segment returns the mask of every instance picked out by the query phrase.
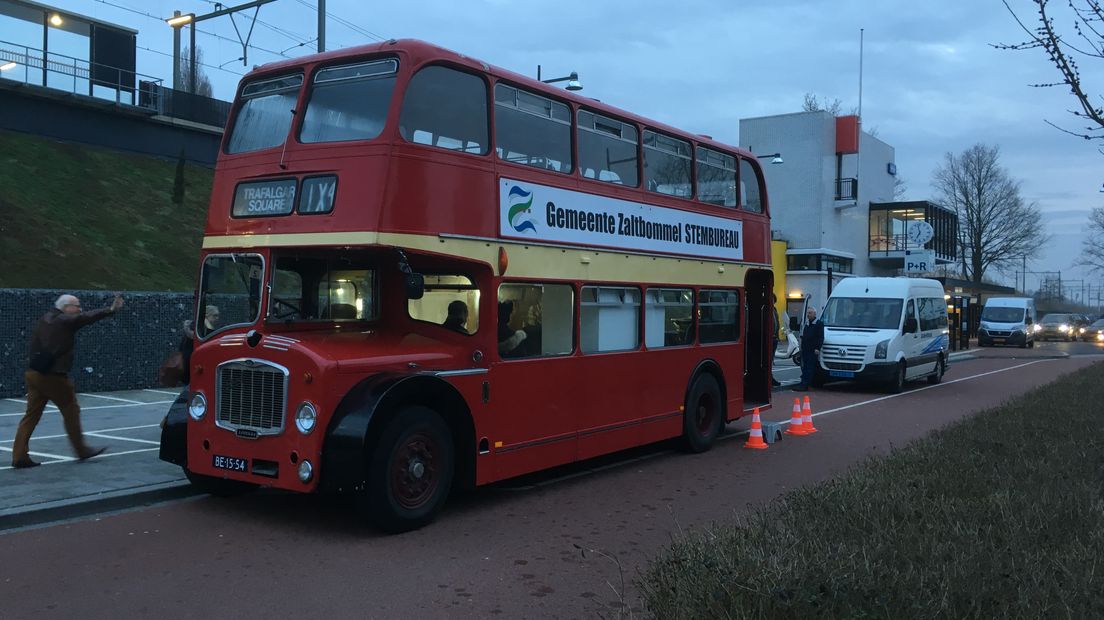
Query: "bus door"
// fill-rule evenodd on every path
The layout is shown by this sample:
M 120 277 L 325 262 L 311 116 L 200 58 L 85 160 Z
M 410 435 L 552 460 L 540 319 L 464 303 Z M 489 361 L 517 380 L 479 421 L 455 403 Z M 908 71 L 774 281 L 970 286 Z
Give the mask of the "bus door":
M 770 376 L 773 340 L 772 327 L 773 321 L 770 297 L 772 276 L 771 272 L 762 270 L 750 270 L 745 278 L 745 311 L 746 315 L 744 387 L 744 408 L 770 403 Z
M 580 403 L 586 396 L 577 392 L 580 381 L 578 359 L 572 357 L 574 336 L 574 290 L 570 284 L 504 283 L 498 288 L 497 323 L 498 360 L 490 369 L 487 401 L 491 419 L 488 428 L 494 429 L 490 438 L 499 477 L 510 477 L 575 460 L 577 456 L 577 429 Z

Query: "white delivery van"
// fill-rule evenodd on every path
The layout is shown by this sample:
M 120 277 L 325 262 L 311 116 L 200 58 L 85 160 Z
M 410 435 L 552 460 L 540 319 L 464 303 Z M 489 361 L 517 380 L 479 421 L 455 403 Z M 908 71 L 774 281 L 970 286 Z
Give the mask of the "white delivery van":
M 987 300 L 981 314 L 978 335 L 978 346 L 990 346 L 996 344 L 1006 344 L 1017 345 L 1022 348 L 1034 347 L 1036 333 L 1039 329 L 1034 302 L 1032 298 L 1014 297 L 994 297 Z
M 854 277 L 844 279 L 834 287 L 821 318 L 825 325 L 825 341 L 822 348 L 815 382 L 819 384 L 835 380 L 851 380 L 884 383 L 894 392 L 901 392 L 906 381 L 923 378 L 934 384 L 940 382 L 946 369 L 949 340 L 948 320 L 943 286 L 935 280 L 903 277 Z

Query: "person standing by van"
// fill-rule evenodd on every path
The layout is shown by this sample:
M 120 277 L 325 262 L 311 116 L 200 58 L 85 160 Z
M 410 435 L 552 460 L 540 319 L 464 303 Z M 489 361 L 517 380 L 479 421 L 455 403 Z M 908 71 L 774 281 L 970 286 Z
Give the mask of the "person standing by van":
M 818 320 L 815 308 L 809 307 L 806 313 L 806 322 L 801 335 L 801 348 L 802 370 L 800 384 L 793 389 L 796 391 L 807 391 L 812 384 L 818 362 L 820 350 L 824 340 L 824 324 Z

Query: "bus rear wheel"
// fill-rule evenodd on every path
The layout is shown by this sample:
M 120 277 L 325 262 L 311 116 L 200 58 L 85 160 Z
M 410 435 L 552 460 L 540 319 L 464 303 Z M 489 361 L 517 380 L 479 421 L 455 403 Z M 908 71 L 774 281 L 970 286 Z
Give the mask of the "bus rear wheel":
M 400 411 L 386 426 L 369 461 L 368 484 L 360 499 L 361 508 L 376 527 L 388 533 L 398 533 L 423 527 L 433 521 L 442 509 L 450 491 L 455 469 L 453 440 L 448 427 L 437 412 L 422 406 L 409 406 Z
M 694 381 L 688 394 L 684 414 L 683 446 L 688 452 L 699 453 L 709 450 L 719 435 L 724 423 L 724 408 L 720 388 L 714 376 L 708 373 L 701 373 Z

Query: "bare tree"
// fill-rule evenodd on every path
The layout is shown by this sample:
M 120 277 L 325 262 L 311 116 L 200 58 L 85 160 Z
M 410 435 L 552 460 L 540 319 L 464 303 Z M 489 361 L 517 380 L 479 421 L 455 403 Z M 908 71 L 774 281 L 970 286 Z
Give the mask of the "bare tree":
M 902 201 L 908 190 L 907 182 L 902 178 L 895 175 L 893 183 L 893 196 L 895 201 Z
M 1061 30 L 1056 24 L 1053 11 L 1048 12 L 1049 0 L 1033 0 L 1037 14 L 1035 28 L 1028 27 L 1006 0 L 1001 0 L 1028 37 L 1023 43 L 994 45 L 997 49 L 1018 50 L 1042 49 L 1057 70 L 1061 78 L 1058 82 L 1031 84 L 1035 87 L 1065 86 L 1069 88 L 1080 108 L 1068 111 L 1081 122 L 1089 122 L 1088 126 L 1072 131 L 1046 121 L 1053 126 L 1067 133 L 1087 139 L 1104 139 L 1104 109 L 1101 105 L 1101 94 L 1093 95 L 1084 88 L 1078 65 L 1078 59 L 1104 60 L 1104 4 L 1099 0 L 1066 0 L 1069 12 L 1062 16 L 1061 23 L 1073 23 L 1068 30 Z
M 191 88 L 191 82 L 192 76 L 191 71 L 190 50 L 186 46 L 181 52 L 180 67 L 182 90 L 207 97 L 213 97 L 213 89 L 209 78 L 204 72 L 202 68 L 203 64 L 203 54 L 202 49 L 197 47 L 195 51 L 196 71 L 196 82 L 195 89 Z
M 825 98 L 822 103 L 816 95 L 811 93 L 805 93 L 802 111 L 807 112 L 826 111 L 833 116 L 839 116 L 842 109 L 842 101 L 838 98 L 831 100 Z
M 938 201 L 955 210 L 959 220 L 958 243 L 963 277 L 977 283 L 981 283 L 987 269 L 994 267 L 999 269 L 1023 258 L 1036 256 L 1048 239 L 1042 228 L 1042 219 L 1036 204 L 1026 204 L 1020 192 L 1020 183 L 1012 179 L 999 163 L 999 147 L 976 144 L 957 156 L 952 153 L 945 154 L 944 161 L 935 171 L 932 182 L 936 189 Z
M 1086 267 L 1091 271 L 1104 274 L 1104 207 L 1097 207 L 1092 210 L 1090 217 L 1086 236 L 1083 240 L 1083 245 L 1078 264 Z

